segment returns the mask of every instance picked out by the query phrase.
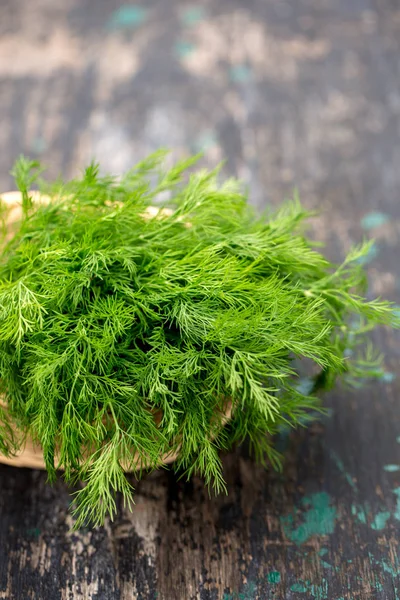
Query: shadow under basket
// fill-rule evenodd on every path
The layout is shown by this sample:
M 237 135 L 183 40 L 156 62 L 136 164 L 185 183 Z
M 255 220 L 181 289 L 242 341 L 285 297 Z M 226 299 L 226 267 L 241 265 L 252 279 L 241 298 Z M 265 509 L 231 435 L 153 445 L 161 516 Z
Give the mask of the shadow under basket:
M 16 467 L 30 468 L 35 469 L 46 469 L 42 450 L 40 445 L 34 443 L 31 437 L 28 435 L 20 450 L 14 455 L 7 457 L 0 453 L 0 463 Z M 7 217 L 8 232 L 5 239 L 12 239 L 13 231 L 21 217 L 22 211 L 21 204 L 22 202 L 21 193 L 17 191 L 11 191 L 0 195 L 0 199 L 9 209 Z M 144 219 L 157 217 L 158 214 L 172 214 L 168 209 L 160 209 L 150 206 L 143 215 Z M 228 399 L 224 405 L 222 412 L 223 416 L 221 423 L 222 427 L 230 420 L 232 413 L 232 404 Z M 177 457 L 178 451 L 160 455 L 159 466 L 172 463 Z M 49 197 L 41 195 L 37 192 L 31 192 L 30 197 L 35 202 L 40 202 L 46 204 L 51 201 Z M 0 406 L 7 411 L 7 404 L 0 395 Z M 161 421 L 161 412 L 154 413 L 154 418 L 157 422 Z M 145 464 L 138 462 L 137 469 L 142 468 L 147 468 Z

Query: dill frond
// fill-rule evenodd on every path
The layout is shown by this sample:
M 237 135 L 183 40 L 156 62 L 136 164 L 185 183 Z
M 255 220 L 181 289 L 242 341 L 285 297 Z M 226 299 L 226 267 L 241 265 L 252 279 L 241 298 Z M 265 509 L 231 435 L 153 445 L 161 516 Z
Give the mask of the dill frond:
M 162 455 L 177 454 L 174 468 L 189 476 L 198 472 L 217 492 L 225 489 L 219 453 L 248 438 L 257 458 L 279 468 L 281 459 L 273 445 L 273 436 L 282 424 L 301 425 L 322 407 L 315 391 L 331 386 L 339 376 L 354 384 L 382 373 L 380 358 L 369 344 L 364 355 L 357 352 L 367 333 L 376 325 L 400 326 L 390 303 L 380 300 L 367 301 L 365 275 L 361 263 L 369 248 L 367 243 L 352 249 L 341 265 L 331 264 L 304 234 L 304 223 L 309 215 L 296 198 L 276 212 L 259 216 L 253 212 L 237 181 L 217 185 L 217 172 L 200 171 L 183 178 L 196 159 L 185 160 L 168 170 L 163 167 L 163 150 L 148 157 L 120 179 L 100 175 L 98 164 L 90 164 L 80 179 L 50 184 L 39 180 L 40 165 L 21 157 L 13 171 L 22 199 L 22 218 L 11 240 L 3 227 L 0 240 L 0 380 L 8 410 L 0 409 L 0 453 L 11 454 L 18 445 L 13 429 L 30 436 L 42 446 L 50 481 L 61 467 L 68 482 L 83 481 L 83 488 L 75 495 L 78 526 L 88 521 L 98 525 L 116 512 L 115 493 L 121 492 L 127 506 L 133 502 L 133 490 L 124 473 L 128 468 L 158 468 Z M 297 361 L 306 358 L 316 365 L 311 393 L 300 393 Z M 52 200 L 47 203 L 32 203 L 30 190 L 35 181 Z M 229 400 L 232 415 L 228 424 L 223 410 Z M 159 204 L 160 192 L 170 200 Z

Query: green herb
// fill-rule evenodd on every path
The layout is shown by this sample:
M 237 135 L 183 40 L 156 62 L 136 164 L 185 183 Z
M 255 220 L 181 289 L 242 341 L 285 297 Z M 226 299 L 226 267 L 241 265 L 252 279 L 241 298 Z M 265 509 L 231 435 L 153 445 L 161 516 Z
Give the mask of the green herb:
M 133 491 L 123 469 L 143 466 L 156 468 L 165 453 L 178 453 L 173 467 L 188 477 L 197 472 L 218 492 L 225 489 L 219 452 L 248 438 L 257 458 L 279 468 L 281 458 L 273 445 L 273 436 L 284 422 L 296 427 L 322 408 L 314 391 L 332 386 L 338 374 L 353 382 L 382 374 L 379 357 L 369 345 L 358 351 L 365 334 L 376 324 L 399 325 L 389 302 L 365 299 L 366 282 L 360 259 L 369 252 L 369 242 L 353 249 L 341 265 L 334 266 L 316 250 L 304 234 L 303 223 L 308 214 L 296 199 L 284 205 L 276 214 L 255 215 L 235 180 L 217 186 L 217 172 L 200 171 L 183 180 L 183 173 L 196 159 L 181 162 L 169 170 L 163 168 L 164 153 L 158 151 L 119 179 L 100 175 L 97 165 L 90 165 L 79 180 L 39 185 L 51 198 L 51 203 L 31 203 L 29 193 L 39 166 L 21 157 L 13 170 L 23 199 L 23 215 L 11 241 L 4 233 L 0 261 L 0 378 L 8 409 L 0 412 L 0 452 L 12 454 L 18 444 L 13 429 L 29 435 L 42 446 L 50 481 L 55 479 L 57 467 L 64 468 L 66 481 L 85 483 L 76 496 L 77 527 L 88 520 L 97 524 L 116 511 L 115 492 L 122 492 L 125 502 L 131 504 Z M 302 393 L 299 360 L 307 358 L 316 366 L 311 393 Z M 151 212 L 151 205 L 170 209 Z M 233 412 L 226 424 L 228 406 Z

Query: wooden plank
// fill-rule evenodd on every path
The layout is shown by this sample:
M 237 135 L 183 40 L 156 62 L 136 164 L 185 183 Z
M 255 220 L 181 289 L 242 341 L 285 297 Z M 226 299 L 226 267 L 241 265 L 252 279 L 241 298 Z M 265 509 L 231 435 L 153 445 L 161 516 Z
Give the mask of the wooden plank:
M 329 255 L 338 257 L 364 235 L 378 239 L 369 266 L 372 292 L 399 301 L 400 163 L 400 9 L 395 1 L 331 0 L 305 2 L 265 0 L 189 3 L 156 1 L 120 7 L 115 3 L 65 1 L 57 6 L 49 0 L 33 3 L 4 0 L 0 24 L 0 190 L 12 189 L 8 171 L 20 151 L 43 159 L 52 175 L 72 175 L 94 155 L 111 171 L 122 171 L 158 145 L 173 146 L 176 155 L 203 149 L 209 166 L 227 156 L 225 172 L 242 177 L 250 187 L 252 201 L 259 206 L 278 203 L 297 185 L 304 203 L 323 212 L 313 223 L 313 235 L 327 243 Z M 400 529 L 400 420 L 398 402 L 399 334 L 381 331 L 375 340 L 387 355 L 387 381 L 356 392 L 339 389 L 326 398 L 332 413 L 309 430 L 282 433 L 277 442 L 288 456 L 283 474 L 270 473 L 255 465 L 244 449 L 223 458 L 230 495 L 210 499 L 198 478 L 186 484 L 166 471 L 154 473 L 136 485 L 136 508 L 131 514 L 121 509 L 118 519 L 102 529 L 70 533 L 69 492 L 61 481 L 50 488 L 43 473 L 0 466 L 0 598 L 102 599 L 223 600 L 394 600 L 400 597 L 399 533 Z

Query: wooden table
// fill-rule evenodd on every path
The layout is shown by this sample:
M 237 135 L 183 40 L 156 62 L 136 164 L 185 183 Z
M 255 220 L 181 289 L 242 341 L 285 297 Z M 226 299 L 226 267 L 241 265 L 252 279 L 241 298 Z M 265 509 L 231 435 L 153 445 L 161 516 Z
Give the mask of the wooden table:
M 203 149 L 208 166 L 226 157 L 225 173 L 237 175 L 249 185 L 251 201 L 256 205 L 277 204 L 297 186 L 305 206 L 322 210 L 322 216 L 313 222 L 313 235 L 326 242 L 329 257 L 337 257 L 364 236 L 377 238 L 368 266 L 372 293 L 399 300 L 400 272 L 400 10 L 398 0 L 225 0 L 194 2 L 156 0 L 118 7 L 117 1 L 77 0 L 52 1 L 2 0 L 0 24 L 0 190 L 13 186 L 7 172 L 20 152 L 39 158 L 49 166 L 49 175 L 72 175 L 95 155 L 109 171 L 120 172 L 160 144 L 172 147 L 176 155 Z M 400 530 L 400 487 L 399 334 L 382 331 L 374 337 L 386 355 L 386 380 L 355 392 L 339 389 L 326 399 L 331 414 L 307 430 L 281 433 L 277 442 L 288 458 L 282 475 L 260 469 L 242 450 L 223 458 L 230 495 L 210 499 L 198 478 L 186 484 L 167 471 L 155 473 L 137 485 L 135 512 L 121 511 L 117 520 L 98 530 L 71 533 L 70 496 L 62 482 L 48 486 L 43 472 L 0 467 L 0 597 L 9 600 L 109 599 L 208 600 L 392 600 L 400 598 L 399 534 Z

